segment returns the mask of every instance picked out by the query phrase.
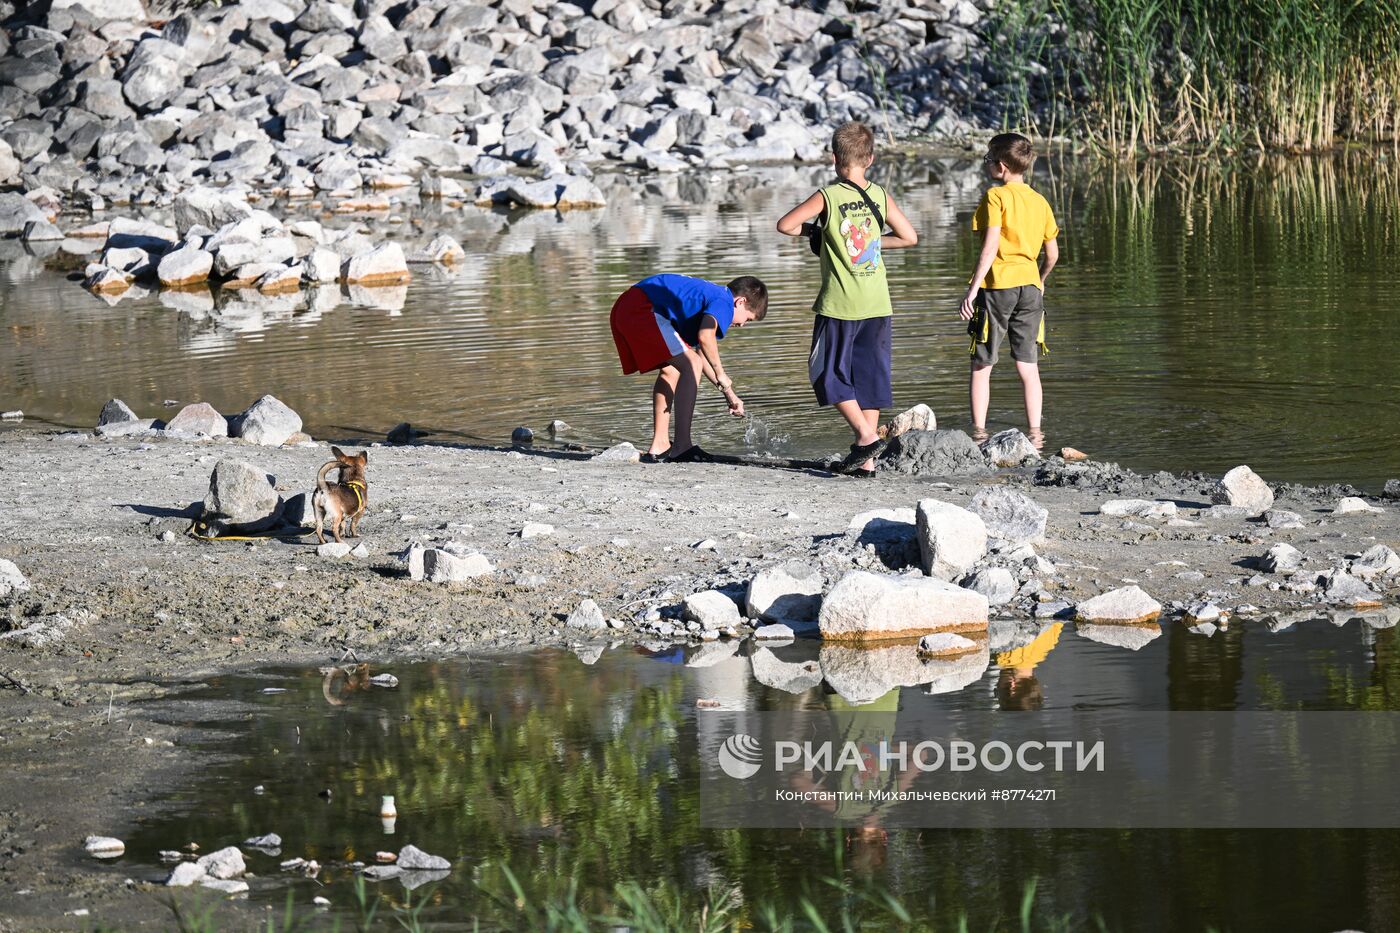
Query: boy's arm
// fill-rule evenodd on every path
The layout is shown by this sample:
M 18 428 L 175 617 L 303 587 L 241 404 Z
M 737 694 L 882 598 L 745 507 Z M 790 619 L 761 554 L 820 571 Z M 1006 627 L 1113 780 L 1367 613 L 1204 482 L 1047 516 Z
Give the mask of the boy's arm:
M 971 320 L 974 315 L 973 302 L 981 288 L 981 284 L 989 272 L 996 257 L 999 245 L 1001 226 L 987 226 L 979 259 L 968 290 L 960 306 L 959 312 L 962 320 Z
M 703 317 L 698 333 L 698 348 L 706 370 L 705 374 L 723 393 L 729 406 L 730 413 L 736 417 L 744 415 L 744 406 L 742 401 L 733 390 L 732 381 L 725 372 L 721 363 L 716 333 L 719 322 L 712 316 L 707 314 Z
M 1046 280 L 1058 261 L 1059 252 L 1056 238 L 1050 238 L 1044 242 L 1044 252 L 1040 270 L 1041 283 L 1043 292 Z
M 776 226 L 778 231 L 784 235 L 796 237 L 802 234 L 802 226 L 818 217 L 823 211 L 825 206 L 822 191 L 817 191 L 803 202 L 779 219 Z
M 892 198 L 887 197 L 887 221 L 893 232 L 889 235 L 881 235 L 881 249 L 897 249 L 913 247 L 918 244 L 918 235 L 907 218 L 894 202 Z

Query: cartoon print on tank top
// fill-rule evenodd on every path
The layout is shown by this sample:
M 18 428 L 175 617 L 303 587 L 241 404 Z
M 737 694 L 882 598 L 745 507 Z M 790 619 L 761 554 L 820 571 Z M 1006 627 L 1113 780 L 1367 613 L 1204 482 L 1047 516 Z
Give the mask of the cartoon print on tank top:
M 880 231 L 876 230 L 874 220 L 864 203 L 848 203 L 839 205 L 843 218 L 838 229 L 844 241 L 848 260 L 853 270 L 874 270 L 879 268 L 881 255 Z

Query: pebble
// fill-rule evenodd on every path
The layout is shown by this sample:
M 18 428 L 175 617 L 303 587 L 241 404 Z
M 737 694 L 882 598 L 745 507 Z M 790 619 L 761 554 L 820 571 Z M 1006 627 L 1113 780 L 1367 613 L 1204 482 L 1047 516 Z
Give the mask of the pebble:
M 103 859 L 115 858 L 124 854 L 125 847 L 122 841 L 113 837 L 99 836 L 87 836 L 84 843 L 86 852 L 96 858 Z

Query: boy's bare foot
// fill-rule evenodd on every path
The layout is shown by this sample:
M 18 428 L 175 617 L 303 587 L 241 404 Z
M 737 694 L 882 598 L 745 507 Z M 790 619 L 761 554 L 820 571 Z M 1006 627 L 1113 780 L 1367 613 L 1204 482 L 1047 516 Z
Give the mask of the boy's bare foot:
M 989 439 L 990 436 L 986 428 L 974 425 L 971 430 L 971 437 L 976 443 L 980 444 Z

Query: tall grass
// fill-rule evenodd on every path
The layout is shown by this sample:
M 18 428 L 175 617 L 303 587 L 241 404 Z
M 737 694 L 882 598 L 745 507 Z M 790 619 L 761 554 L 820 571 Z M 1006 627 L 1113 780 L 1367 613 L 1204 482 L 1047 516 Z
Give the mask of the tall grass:
M 1027 21 L 1046 10 L 1067 28 L 1062 40 L 1047 49 L 1049 113 L 1067 122 L 1077 135 L 1102 150 L 1125 155 L 1167 147 L 1317 151 L 1345 142 L 1400 141 L 1400 4 L 1392 0 L 1006 0 L 998 8 L 1002 21 Z

